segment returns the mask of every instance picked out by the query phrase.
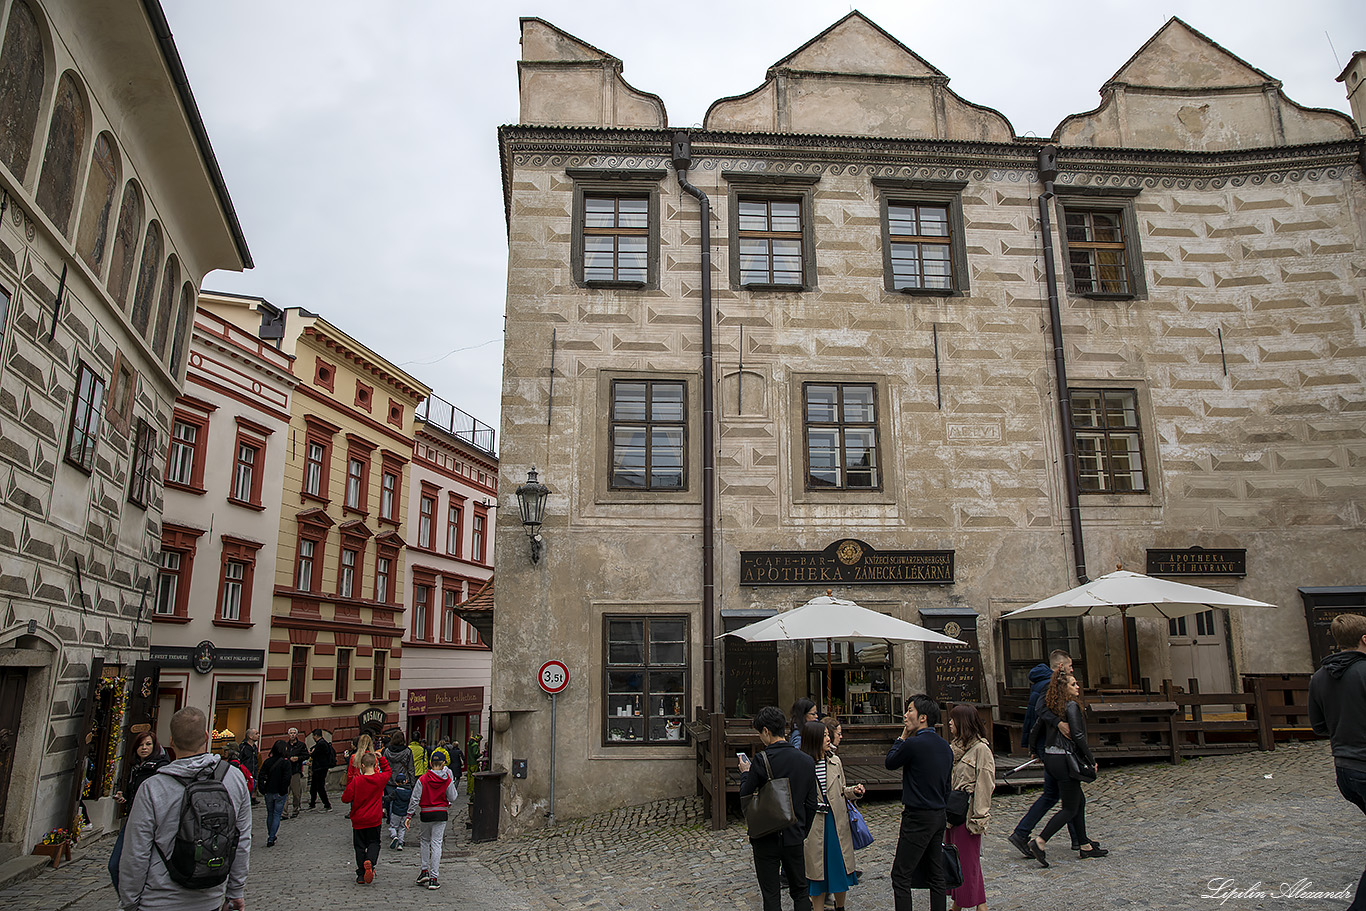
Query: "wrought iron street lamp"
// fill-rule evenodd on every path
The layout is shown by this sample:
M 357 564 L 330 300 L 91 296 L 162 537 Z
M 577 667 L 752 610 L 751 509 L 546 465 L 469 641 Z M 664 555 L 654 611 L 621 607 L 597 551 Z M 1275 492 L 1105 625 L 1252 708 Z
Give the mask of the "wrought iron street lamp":
M 518 487 L 516 491 L 522 523 L 531 543 L 531 558 L 533 563 L 538 563 L 543 547 L 543 542 L 540 531 L 550 490 L 547 486 L 539 482 L 536 469 L 534 465 L 529 471 L 526 482 Z

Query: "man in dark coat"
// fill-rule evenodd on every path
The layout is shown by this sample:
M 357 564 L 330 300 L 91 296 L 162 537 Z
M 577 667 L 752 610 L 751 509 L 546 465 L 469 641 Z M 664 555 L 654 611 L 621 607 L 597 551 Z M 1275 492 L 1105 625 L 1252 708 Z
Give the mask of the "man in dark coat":
M 1023 725 L 1021 745 L 1028 748 L 1044 694 L 1054 673 L 1059 670 L 1069 674 L 1073 673 L 1072 659 L 1064 650 L 1051 651 L 1048 664 L 1041 663 L 1030 671 L 1029 676 L 1032 686 Z M 1018 823 L 1008 839 L 1024 857 L 1032 857 L 1029 847 L 1030 835 L 1033 829 L 1060 800 L 1061 791 L 1058 783 L 1045 768 L 1042 793 Z M 1075 825 L 1069 822 L 1068 826 L 1075 851 L 1077 843 Z M 1060 727 L 1064 734 L 1068 734 L 1067 725 L 1064 721 Z
M 804 843 L 817 814 L 819 803 L 814 761 L 784 738 L 786 719 L 779 708 L 771 706 L 761 709 L 752 723 L 766 749 L 767 766 L 762 758 L 755 757 L 753 763 L 741 761 L 740 797 L 757 792 L 769 779 L 769 768 L 774 779 L 789 778 L 795 822 L 785 829 L 751 840 L 756 874 L 762 894 L 764 911 L 781 911 L 780 869 L 785 873 L 796 911 L 811 911 L 812 905 L 805 874 Z
M 315 809 L 320 797 L 326 811 L 331 811 L 332 807 L 326 791 L 326 780 L 329 770 L 336 764 L 336 754 L 325 731 L 316 728 L 313 733 L 314 744 L 310 752 L 311 768 L 310 797 L 309 809 Z
M 1366 616 L 1343 613 L 1331 620 L 1330 631 L 1341 651 L 1326 658 L 1310 680 L 1308 706 L 1311 725 L 1317 735 L 1330 737 L 1338 787 L 1344 797 L 1366 813 Z M 1366 911 L 1366 871 L 1364 871 L 1356 889 L 1354 900 L 1347 911 Z
M 253 783 L 259 772 L 260 766 L 259 743 L 259 730 L 248 728 L 245 733 L 244 739 L 238 750 L 238 758 L 251 774 Z M 254 807 L 259 801 L 254 788 L 251 795 L 251 802 Z
M 297 817 L 301 807 L 303 780 L 303 768 L 305 761 L 310 757 L 308 748 L 299 735 L 297 728 L 289 727 L 287 737 L 286 754 L 291 764 L 290 796 L 293 806 L 291 818 Z
M 945 911 L 947 904 L 947 885 L 943 865 L 943 839 L 946 828 L 946 806 L 953 763 L 952 747 L 932 729 L 939 719 L 939 705 L 926 694 L 912 696 L 905 711 L 903 733 L 895 740 L 883 763 L 888 770 L 902 769 L 902 815 L 891 875 L 895 911 L 912 911 L 912 888 L 929 886 L 931 911 Z

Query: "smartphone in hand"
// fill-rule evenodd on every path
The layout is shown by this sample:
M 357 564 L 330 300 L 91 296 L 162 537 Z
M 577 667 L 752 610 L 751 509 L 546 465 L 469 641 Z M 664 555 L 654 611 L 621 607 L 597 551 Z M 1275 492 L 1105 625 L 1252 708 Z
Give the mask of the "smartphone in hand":
M 749 759 L 746 753 L 742 752 L 737 752 L 736 754 L 737 758 L 740 763 L 745 764 L 749 763 Z

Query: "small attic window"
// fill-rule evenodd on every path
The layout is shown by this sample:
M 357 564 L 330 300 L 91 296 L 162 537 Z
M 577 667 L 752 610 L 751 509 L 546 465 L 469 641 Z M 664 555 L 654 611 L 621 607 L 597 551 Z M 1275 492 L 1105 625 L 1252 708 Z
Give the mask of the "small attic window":
M 392 400 L 389 401 L 388 418 L 388 422 L 398 427 L 402 427 L 404 415 L 403 408 L 400 404 Z
M 373 393 L 373 387 L 358 381 L 357 380 L 354 405 L 370 413 L 372 407 Z
M 325 388 L 330 392 L 334 391 L 335 375 L 335 367 L 325 361 L 318 359 L 315 363 L 315 385 Z

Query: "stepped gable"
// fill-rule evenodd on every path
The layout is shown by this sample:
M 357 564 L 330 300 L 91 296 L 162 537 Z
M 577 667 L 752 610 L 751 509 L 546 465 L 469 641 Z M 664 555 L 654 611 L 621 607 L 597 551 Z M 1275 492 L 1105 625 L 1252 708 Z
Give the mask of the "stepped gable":
M 538 18 L 526 17 L 520 20 L 522 53 L 519 63 L 520 123 L 545 125 L 650 128 L 663 128 L 668 124 L 663 101 L 657 96 L 634 89 L 621 76 L 623 61 Z
M 709 107 L 704 123 L 707 130 L 775 132 L 1008 142 L 1015 138 L 1012 126 L 1000 112 L 964 100 L 948 88 L 948 77 L 856 10 L 769 68 L 763 85 L 747 93 L 718 100 Z
M 1052 135 L 1062 145 L 1212 151 L 1352 140 L 1357 133 L 1350 119 L 1338 112 L 1300 106 L 1283 95 L 1281 82 L 1238 57 L 1177 17 L 1172 17 L 1101 87 L 1102 102 L 1095 110 L 1066 117 Z

